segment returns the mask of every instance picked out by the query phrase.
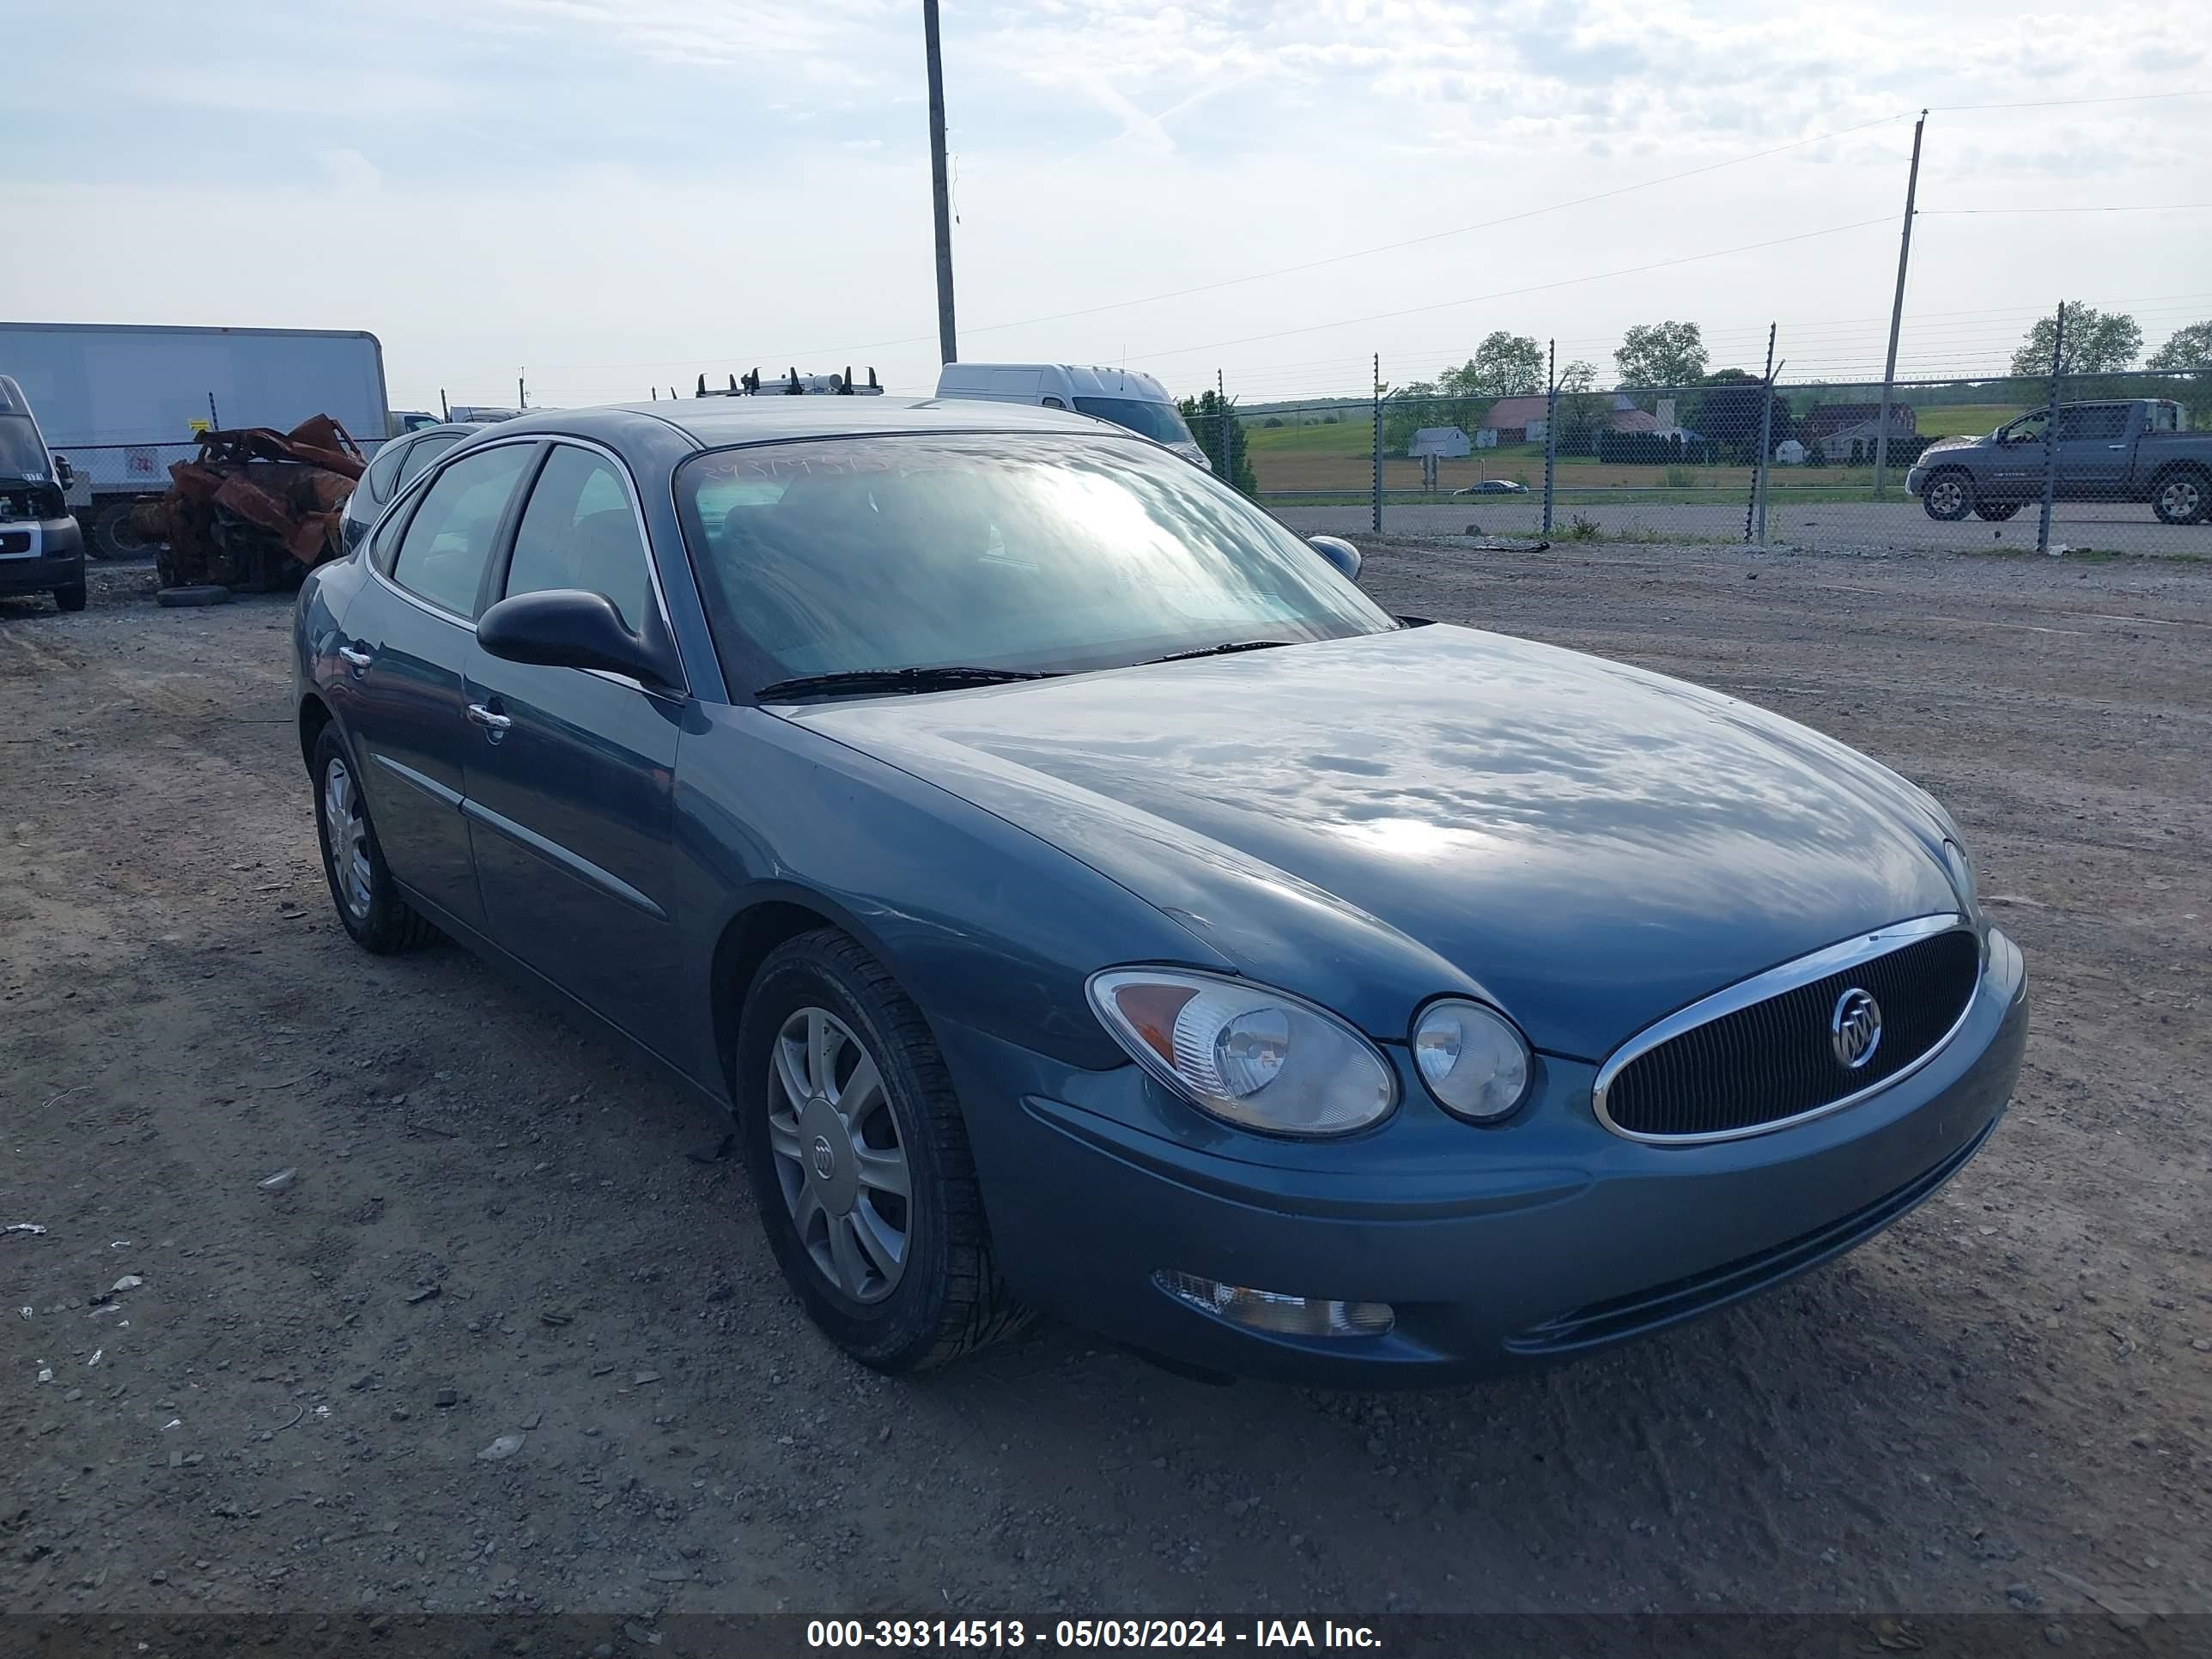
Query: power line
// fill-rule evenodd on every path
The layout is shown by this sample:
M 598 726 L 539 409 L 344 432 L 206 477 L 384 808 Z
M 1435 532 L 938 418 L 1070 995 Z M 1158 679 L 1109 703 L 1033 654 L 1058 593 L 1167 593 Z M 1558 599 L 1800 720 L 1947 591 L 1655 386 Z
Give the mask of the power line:
M 1226 348 L 1260 341 L 1387 320 L 1630 275 L 1639 274 L 1850 231 L 1888 222 L 1886 218 L 1861 221 L 1725 249 L 1712 251 L 1614 270 L 1420 306 L 1164 350 L 1155 350 L 1137 354 L 1149 360 Z
M 1953 216 L 1972 215 L 2006 215 L 2153 212 L 2203 210 L 2212 207 L 2212 203 L 2201 202 L 2191 204 L 2095 206 L 2059 206 L 1948 210 L 1944 209 L 1922 209 L 1920 214 Z
M 2075 99 L 2027 100 L 1949 106 L 1929 106 L 1930 112 L 1960 112 L 1997 109 L 2063 107 L 2151 101 L 2212 95 L 2212 89 L 2192 90 Z
M 969 336 L 1038 325 L 1196 295 L 1406 249 L 1591 204 L 1840 138 L 1907 118 L 1901 112 L 1681 171 L 1470 224 L 1448 228 L 1394 242 L 1327 256 L 1310 261 L 1139 297 L 1013 320 L 965 327 L 963 331 Z M 824 357 L 927 343 L 933 336 L 919 335 L 799 352 L 798 356 Z M 628 369 L 664 368 L 686 359 L 612 363 L 552 365 L 562 368 Z

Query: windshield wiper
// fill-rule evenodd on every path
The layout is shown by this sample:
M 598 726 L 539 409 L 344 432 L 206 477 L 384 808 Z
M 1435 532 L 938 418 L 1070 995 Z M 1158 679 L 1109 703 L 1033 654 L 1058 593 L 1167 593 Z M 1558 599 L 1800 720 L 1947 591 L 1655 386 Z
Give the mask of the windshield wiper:
M 963 665 L 842 671 L 782 679 L 758 688 L 754 696 L 761 700 L 796 696 L 880 690 L 918 692 L 1053 678 L 1048 671 L 1030 671 Z
M 1146 664 L 1173 662 L 1261 649 L 1291 646 L 1297 642 L 1275 639 L 1260 639 L 1228 642 L 1173 653 L 1166 655 L 1145 660 Z

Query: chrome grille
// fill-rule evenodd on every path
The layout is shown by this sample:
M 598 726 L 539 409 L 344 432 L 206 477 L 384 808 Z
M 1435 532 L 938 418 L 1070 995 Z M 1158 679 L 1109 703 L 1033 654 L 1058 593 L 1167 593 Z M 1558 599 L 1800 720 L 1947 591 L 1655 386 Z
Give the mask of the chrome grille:
M 1956 1028 L 1971 1002 L 1981 965 L 1976 934 L 1950 917 L 1889 930 L 1785 967 L 1674 1016 L 1626 1045 L 1599 1073 L 1596 1103 L 1601 1121 L 1632 1138 L 1670 1140 L 1724 1139 L 1754 1133 L 1829 1109 L 1869 1093 L 1924 1063 Z M 1869 994 L 1879 1006 L 1881 1036 L 1871 1054 L 1852 1066 L 1838 1050 L 1848 1046 L 1834 1030 L 1840 1006 L 1854 989 Z

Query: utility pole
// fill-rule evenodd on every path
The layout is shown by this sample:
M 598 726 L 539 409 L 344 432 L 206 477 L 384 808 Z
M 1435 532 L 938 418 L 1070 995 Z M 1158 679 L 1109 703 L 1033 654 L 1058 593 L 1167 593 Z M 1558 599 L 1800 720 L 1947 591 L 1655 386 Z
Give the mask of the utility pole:
M 2063 377 L 2064 331 L 2066 326 L 2065 303 L 2062 301 L 2056 313 L 2050 383 L 2044 441 L 2045 455 L 2037 547 L 2039 553 L 2051 552 L 2051 531 L 2055 490 L 2057 444 Z
M 941 362 L 950 364 L 957 360 L 957 352 L 945 143 L 945 123 L 941 67 L 938 0 L 923 0 L 934 219 L 936 276 Z
M 1217 442 L 1220 455 L 1220 476 L 1234 486 L 1234 471 L 1230 454 L 1225 397 L 1225 377 L 1223 370 L 1217 367 Z
M 1557 448 L 1559 386 L 1555 339 L 1547 343 L 1547 401 L 1544 489 L 1541 535 L 1547 539 L 1552 533 L 1554 503 Z
M 1874 495 L 1880 500 L 1886 494 L 1887 452 L 1897 358 L 1917 191 L 1917 179 L 1922 149 L 1922 137 L 1927 112 L 1924 108 L 1916 121 L 1887 350 L 1876 442 Z
M 1379 356 L 1377 352 L 1373 358 L 1372 465 L 1372 532 L 1379 536 L 1382 529 L 1382 499 L 1383 398 L 1385 388 L 1379 374 Z
M 518 410 L 527 410 L 526 390 L 524 376 L 519 373 L 518 379 Z

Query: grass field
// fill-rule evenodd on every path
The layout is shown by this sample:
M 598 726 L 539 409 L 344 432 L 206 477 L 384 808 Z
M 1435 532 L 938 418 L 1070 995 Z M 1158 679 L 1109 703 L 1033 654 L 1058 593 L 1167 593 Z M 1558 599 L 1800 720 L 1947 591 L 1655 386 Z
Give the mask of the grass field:
M 1318 491 L 1360 493 L 1371 486 L 1371 427 L 1366 420 L 1350 417 L 1337 422 L 1273 428 L 1248 423 L 1247 448 L 1263 495 Z M 1716 491 L 1747 491 L 1750 478 L 1749 468 L 1632 465 L 1564 457 L 1559 464 L 1555 487 L 1560 501 L 1602 501 L 1605 490 L 1682 489 L 1686 500 Z M 1472 457 L 1439 462 L 1440 488 L 1447 493 L 1484 478 L 1510 478 L 1540 490 L 1543 475 L 1543 445 L 1523 443 L 1478 451 Z M 1802 501 L 1852 501 L 1871 495 L 1870 469 L 1831 467 L 1816 469 L 1776 468 L 1770 476 L 1770 490 Z M 1919 431 L 1931 437 L 1984 434 L 2023 411 L 2018 405 L 1989 404 L 1928 406 L 1917 410 Z M 1385 457 L 1384 489 L 1392 494 L 1419 491 L 1423 477 L 1418 460 Z

